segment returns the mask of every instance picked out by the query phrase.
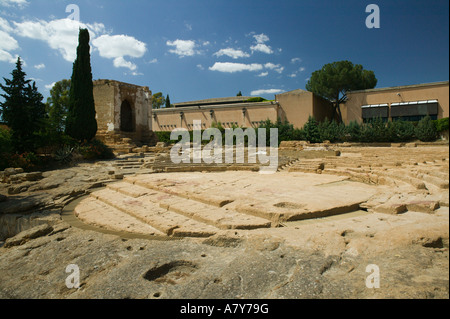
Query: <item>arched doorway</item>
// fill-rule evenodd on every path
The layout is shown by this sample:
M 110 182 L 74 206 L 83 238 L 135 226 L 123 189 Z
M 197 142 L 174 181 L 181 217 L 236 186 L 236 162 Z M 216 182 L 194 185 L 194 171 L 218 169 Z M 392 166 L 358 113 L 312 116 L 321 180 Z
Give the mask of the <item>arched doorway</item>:
M 127 100 L 122 101 L 121 109 L 121 113 L 120 118 L 121 122 L 120 130 L 124 132 L 132 132 L 134 131 L 133 110 L 130 104 Z

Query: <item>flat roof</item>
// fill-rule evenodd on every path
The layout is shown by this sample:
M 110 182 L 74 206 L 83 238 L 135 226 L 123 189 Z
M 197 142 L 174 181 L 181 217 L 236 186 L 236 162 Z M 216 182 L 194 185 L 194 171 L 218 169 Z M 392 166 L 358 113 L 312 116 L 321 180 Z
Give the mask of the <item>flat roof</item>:
M 175 108 L 185 107 L 196 106 L 215 105 L 224 104 L 229 104 L 242 103 L 254 97 L 240 96 L 235 96 L 233 97 L 215 98 L 199 100 L 195 101 L 191 101 L 179 103 L 175 103 L 173 104 Z
M 362 90 L 351 91 L 347 93 L 349 94 L 356 93 L 361 93 L 374 92 L 392 90 L 396 90 L 412 88 L 416 88 L 432 86 L 437 86 L 442 85 L 449 84 L 449 81 L 443 81 L 439 82 L 435 82 L 419 84 L 402 86 L 398 86 L 382 88 L 378 88 Z
M 264 102 L 249 102 L 229 104 L 222 104 L 200 105 L 190 106 L 174 108 L 175 107 L 169 108 L 152 109 L 152 113 L 176 113 L 188 111 L 209 110 L 221 109 L 244 108 L 267 107 L 272 107 L 277 103 L 273 101 L 266 101 Z

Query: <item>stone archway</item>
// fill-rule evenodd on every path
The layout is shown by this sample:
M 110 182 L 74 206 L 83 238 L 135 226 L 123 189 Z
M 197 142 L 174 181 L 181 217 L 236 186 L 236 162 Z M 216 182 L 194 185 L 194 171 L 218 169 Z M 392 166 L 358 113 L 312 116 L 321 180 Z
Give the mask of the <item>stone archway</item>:
M 129 102 L 126 100 L 124 100 L 121 105 L 120 120 L 120 130 L 124 132 L 133 132 L 135 131 L 134 118 L 133 113 L 133 109 Z

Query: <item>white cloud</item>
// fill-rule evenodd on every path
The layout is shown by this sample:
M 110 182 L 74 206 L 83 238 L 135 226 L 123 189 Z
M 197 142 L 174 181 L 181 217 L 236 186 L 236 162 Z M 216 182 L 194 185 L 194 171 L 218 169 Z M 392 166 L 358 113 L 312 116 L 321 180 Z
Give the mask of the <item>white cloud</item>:
M 128 56 L 134 58 L 142 58 L 147 51 L 146 44 L 130 36 L 124 35 L 102 35 L 92 41 L 93 46 L 99 51 L 99 55 L 104 58 L 113 59 L 113 65 L 117 68 L 123 67 L 133 71 L 137 70 L 137 65 L 127 60 L 123 57 Z M 157 61 L 150 63 L 156 63 Z
M 97 23 L 91 25 L 87 25 L 71 19 L 60 19 L 48 22 L 43 20 L 18 22 L 12 22 L 15 26 L 15 30 L 14 32 L 20 36 L 47 42 L 50 47 L 60 52 L 60 53 L 66 61 L 73 62 L 76 57 L 76 48 L 78 44 L 78 36 L 80 28 L 87 28 L 90 32 L 91 38 L 95 38 L 96 32 L 103 32 L 105 29 L 103 24 Z
M 252 36 L 255 38 L 256 42 L 256 43 L 261 44 L 266 42 L 270 40 L 268 36 L 262 33 L 262 34 Z
M 16 63 L 18 55 L 17 57 L 17 55 L 14 57 L 8 52 L 4 50 L 0 49 L 0 60 L 1 62 Z
M 137 68 L 137 67 L 134 63 L 127 61 L 121 56 L 114 59 L 113 63 L 116 68 L 123 67 L 130 69 L 132 71 L 136 70 Z
M 301 72 L 303 72 L 307 69 L 304 67 L 300 67 L 299 70 Z
M 292 58 L 291 60 L 291 64 L 292 62 L 293 64 L 298 62 L 298 63 L 302 62 L 302 59 L 297 57 L 296 58 Z
M 46 67 L 45 64 L 41 63 L 42 64 L 35 65 L 34 68 L 38 70 L 43 69 Z
M 254 38 L 256 42 L 257 43 L 249 48 L 252 50 L 252 53 L 256 51 L 268 54 L 273 54 L 274 52 L 271 47 L 264 43 L 267 42 L 270 40 L 268 36 L 262 33 L 262 34 L 253 35 Z
M 105 58 L 114 59 L 127 56 L 135 58 L 140 58 L 147 52 L 146 44 L 138 40 L 133 37 L 125 35 L 102 35 L 92 41 L 93 46 L 99 50 L 99 55 Z
M 253 53 L 254 52 L 256 51 L 268 54 L 273 54 L 273 51 L 271 47 L 267 45 L 262 43 L 259 43 L 255 45 L 250 47 Z
M 228 73 L 232 73 L 246 71 L 260 71 L 263 69 L 263 65 L 254 63 L 252 64 L 233 63 L 229 62 L 216 62 L 213 66 L 209 68 L 209 70 L 214 71 L 216 71 Z
M 230 57 L 234 59 L 251 57 L 249 56 L 251 55 L 247 53 L 242 51 L 243 50 L 239 50 L 231 48 L 224 48 L 226 49 L 222 49 L 212 55 L 218 56 L 216 57 L 225 56 L 223 55 Z
M 158 63 L 158 59 L 156 58 L 153 59 L 147 62 L 149 64 L 153 64 Z
M 269 69 L 274 70 L 279 73 L 281 74 L 284 70 L 284 67 L 279 64 L 268 63 L 267 62 L 264 66 Z
M 13 30 L 14 29 L 10 26 L 9 22 L 1 17 L 0 18 L 0 30 L 3 30 L 7 32 L 12 32 Z
M 18 42 L 6 32 L 1 30 L 0 31 L 0 50 L 11 51 L 15 50 L 19 48 Z
M 78 45 L 79 28 L 87 28 L 89 31 L 93 50 L 98 50 L 100 56 L 105 58 L 112 59 L 115 67 L 124 67 L 133 71 L 138 68 L 133 62 L 126 61 L 124 57 L 141 58 L 147 51 L 146 44 L 130 36 L 124 35 L 114 35 L 102 34 L 107 31 L 103 23 L 86 24 L 70 19 L 60 19 L 47 22 L 43 20 L 17 22 L 13 22 L 15 28 L 14 32 L 20 36 L 33 39 L 44 41 L 53 49 L 57 50 L 66 61 L 73 62 L 76 57 L 76 49 Z M 0 26 L 7 27 L 9 26 L 0 20 Z
M 197 68 L 201 70 L 205 70 L 204 69 L 203 65 L 199 64 L 197 64 Z
M 53 82 L 53 83 L 46 85 L 45 84 L 45 89 L 50 90 L 51 90 L 56 83 L 57 82 Z
M 256 90 L 251 92 L 251 96 L 256 96 L 270 94 L 278 94 L 284 92 L 284 90 L 278 89 L 263 89 L 259 90 Z
M 287 76 L 289 76 L 289 77 L 293 78 L 297 77 L 297 73 L 293 73 Z
M 0 62 L 16 63 L 18 55 L 13 56 L 11 52 L 19 49 L 19 45 L 16 39 L 12 37 L 9 33 L 12 29 L 7 21 L 1 18 L 0 19 Z
M 170 49 L 169 52 L 172 53 L 176 54 L 180 57 L 191 56 L 193 56 L 199 52 L 195 50 L 196 45 L 195 41 L 191 40 L 182 40 L 178 39 L 174 41 L 167 41 L 166 44 L 168 46 L 174 47 L 174 49 Z
M 263 72 L 259 74 L 258 77 L 264 77 L 268 75 L 268 72 Z
M 0 5 L 7 7 L 11 7 L 16 6 L 22 9 L 23 8 L 29 4 L 29 2 L 25 0 L 0 0 Z

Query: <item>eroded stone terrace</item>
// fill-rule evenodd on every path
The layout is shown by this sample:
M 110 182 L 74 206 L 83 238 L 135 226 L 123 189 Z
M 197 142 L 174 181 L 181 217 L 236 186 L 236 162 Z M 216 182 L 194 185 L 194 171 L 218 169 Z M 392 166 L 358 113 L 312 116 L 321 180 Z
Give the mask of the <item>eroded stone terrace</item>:
M 279 172 L 272 175 L 262 175 L 243 165 L 244 171 L 236 170 L 229 166 L 219 169 L 215 166 L 166 165 L 165 173 L 128 176 L 121 182 L 109 185 L 104 189 L 94 192 L 76 207 L 75 213 L 83 222 L 103 228 L 142 234 L 176 237 L 208 237 L 226 229 L 259 229 L 283 227 L 293 221 L 320 218 L 363 210 L 369 212 L 397 214 L 409 211 L 432 213 L 441 206 L 448 206 L 449 165 L 448 146 L 406 148 L 402 147 L 345 147 L 331 146 L 314 155 L 314 151 L 280 152 L 282 159 Z M 162 168 L 158 167 L 154 172 L 160 172 Z

